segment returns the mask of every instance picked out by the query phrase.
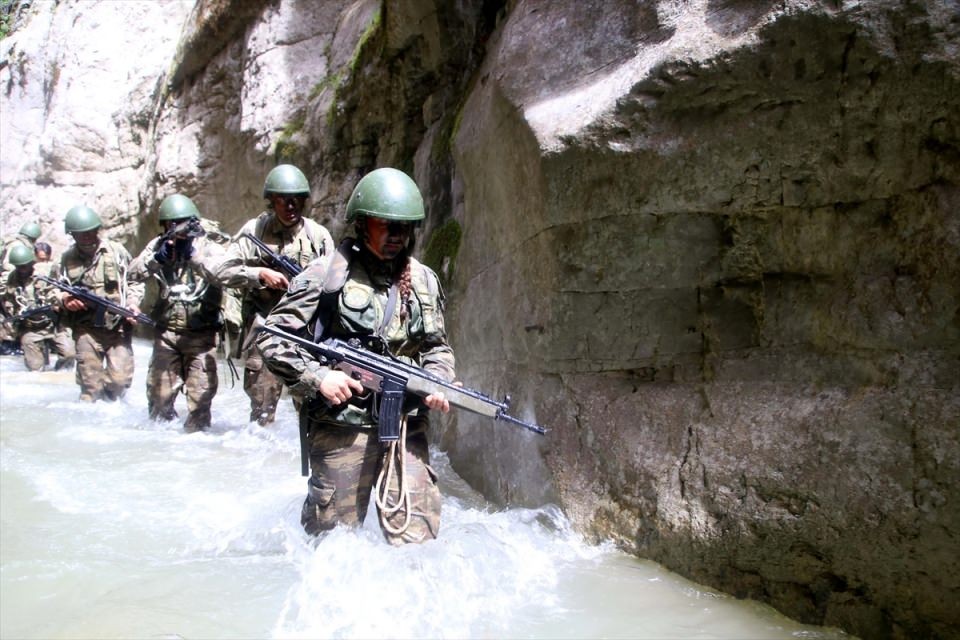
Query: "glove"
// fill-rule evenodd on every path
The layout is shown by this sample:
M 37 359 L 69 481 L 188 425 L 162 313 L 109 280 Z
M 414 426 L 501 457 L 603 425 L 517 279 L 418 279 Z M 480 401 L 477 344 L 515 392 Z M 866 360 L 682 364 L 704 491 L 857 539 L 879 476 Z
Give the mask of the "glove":
M 162 241 L 154 254 L 154 258 L 158 264 L 165 264 L 170 261 L 172 250 L 171 246 L 167 241 Z
M 192 243 L 193 238 L 189 236 L 185 238 L 177 238 L 175 242 L 176 253 L 179 259 L 184 261 L 189 260 L 193 253 Z

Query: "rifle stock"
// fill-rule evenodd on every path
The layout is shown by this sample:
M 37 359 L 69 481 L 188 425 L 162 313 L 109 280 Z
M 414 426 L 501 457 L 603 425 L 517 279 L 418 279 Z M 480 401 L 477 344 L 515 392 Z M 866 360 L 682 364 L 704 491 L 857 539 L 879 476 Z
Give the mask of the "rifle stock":
M 436 392 L 442 392 L 452 406 L 496 420 L 503 420 L 542 435 L 547 431 L 544 427 L 509 415 L 510 397 L 506 396 L 503 401 L 498 401 L 483 393 L 450 383 L 417 366 L 405 363 L 391 356 L 383 356 L 334 338 L 316 343 L 266 324 L 259 329 L 299 346 L 317 356 L 319 360 L 343 371 L 358 381 L 367 389 L 381 394 L 381 402 L 377 410 L 380 441 L 387 441 L 399 439 L 399 423 L 403 400 L 403 394 L 408 393 L 424 398 Z

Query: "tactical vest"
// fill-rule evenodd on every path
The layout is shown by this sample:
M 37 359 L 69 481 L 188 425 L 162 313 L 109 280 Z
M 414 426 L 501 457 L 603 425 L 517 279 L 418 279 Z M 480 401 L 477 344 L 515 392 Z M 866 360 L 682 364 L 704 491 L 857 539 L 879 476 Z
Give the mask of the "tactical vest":
M 126 276 L 129 264 L 125 248 L 110 240 L 104 240 L 91 259 L 82 256 L 75 246 L 67 250 L 62 257 L 63 275 L 69 283 L 75 286 L 79 285 L 90 289 L 92 293 L 108 299 L 122 306 L 127 305 L 125 300 L 127 283 Z M 72 326 L 95 326 L 96 309 L 87 309 L 83 311 L 69 313 L 69 321 Z M 116 329 L 122 323 L 122 317 L 107 313 L 104 320 L 104 328 Z

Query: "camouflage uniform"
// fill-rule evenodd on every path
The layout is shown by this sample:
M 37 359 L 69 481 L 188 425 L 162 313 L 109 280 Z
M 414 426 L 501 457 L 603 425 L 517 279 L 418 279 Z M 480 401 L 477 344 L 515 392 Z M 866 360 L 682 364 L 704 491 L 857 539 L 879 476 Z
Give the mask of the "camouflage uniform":
M 26 317 L 16 323 L 16 329 L 24 357 L 24 363 L 29 371 L 41 371 L 47 364 L 46 348 L 51 348 L 58 357 L 54 368 L 57 370 L 72 366 L 75 360 L 75 351 L 73 341 L 66 329 L 60 326 L 58 311 L 54 310 Z M 3 309 L 6 315 L 11 318 L 36 307 L 50 305 L 59 306 L 59 292 L 56 288 L 37 280 L 35 276 L 43 276 L 53 279 L 58 277 L 57 265 L 50 263 L 34 263 L 33 274 L 25 279 L 20 277 L 15 267 L 6 279 L 2 302 Z
M 267 319 L 267 324 L 313 340 L 317 313 L 322 298 L 329 311 L 324 335 L 345 339 L 360 336 L 370 345 L 385 344 L 390 354 L 403 357 L 446 380 L 454 380 L 454 354 L 446 339 L 443 317 L 443 296 L 435 272 L 409 257 L 412 289 L 406 302 L 395 302 L 388 322 L 384 322 L 392 287 L 398 278 L 393 272 L 394 263 L 381 261 L 355 241 L 347 240 L 330 260 L 316 261 L 294 280 L 288 292 Z M 258 342 L 271 369 L 293 390 L 307 399 L 300 411 L 309 435 L 311 475 L 301 521 L 308 532 L 317 533 L 341 523 L 351 525 L 364 521 L 372 488 L 383 463 L 383 447 L 379 444 L 371 407 L 375 399 L 354 397 L 348 403 L 329 407 L 317 390 L 328 369 L 309 354 L 270 334 L 262 333 Z M 383 530 L 392 545 L 435 538 L 439 530 L 441 499 L 434 472 L 430 469 L 427 443 L 428 411 L 422 407 L 407 412 L 406 464 L 408 485 L 411 489 L 411 525 L 401 536 Z M 400 509 L 387 519 L 392 526 L 402 523 L 407 513 Z M 405 306 L 405 320 L 400 318 Z
M 33 239 L 26 235 L 19 233 L 3 238 L 0 242 L 0 282 L 6 282 L 9 275 L 13 271 L 14 267 L 9 261 L 10 249 L 17 244 L 22 244 L 33 250 L 35 243 Z M 4 311 L 0 309 L 0 341 L 5 342 L 16 341 L 17 337 L 17 329 L 14 327 L 9 315 Z
M 304 217 L 298 224 L 288 227 L 283 226 L 272 212 L 265 211 L 242 227 L 227 250 L 225 258 L 217 274 L 222 286 L 245 289 L 242 307 L 243 331 L 244 339 L 239 343 L 236 355 L 245 358 L 244 389 L 251 402 L 250 420 L 265 425 L 273 422 L 283 385 L 263 364 L 262 356 L 254 341 L 256 330 L 283 295 L 284 291 L 264 287 L 259 278 L 260 268 L 267 265 L 258 248 L 240 234 L 247 233 L 259 239 L 274 251 L 289 258 L 302 267 L 321 256 L 329 256 L 333 250 L 333 241 L 328 231 L 313 220 Z
M 204 236 L 193 238 L 192 253 L 188 260 L 176 259 L 162 265 L 154 258 L 162 236 L 149 243 L 131 266 L 130 279 L 143 282 L 152 276 L 159 282 L 159 296 L 151 314 L 157 322 L 153 351 L 149 365 L 146 382 L 149 414 L 152 419 L 172 420 L 178 416 L 173 404 L 182 388 L 187 400 L 188 416 L 184 426 L 186 431 L 191 432 L 207 428 L 211 420 L 211 403 L 218 389 L 217 355 L 218 337 L 222 325 L 221 304 L 223 296 L 214 273 L 224 253 L 223 247 Z
M 99 320 L 97 310 L 89 308 L 78 312 L 63 311 L 66 322 L 72 329 L 77 358 L 77 381 L 81 389 L 80 400 L 92 402 L 100 399 L 115 400 L 121 397 L 132 382 L 134 367 L 132 347 L 132 326 L 121 317 L 106 312 Z M 128 283 L 127 270 L 132 257 L 120 243 L 101 239 L 98 247 L 92 256 L 83 255 L 74 245 L 61 256 L 61 273 L 70 284 L 84 286 L 93 293 L 123 306 L 140 306 L 145 289 L 142 283 Z

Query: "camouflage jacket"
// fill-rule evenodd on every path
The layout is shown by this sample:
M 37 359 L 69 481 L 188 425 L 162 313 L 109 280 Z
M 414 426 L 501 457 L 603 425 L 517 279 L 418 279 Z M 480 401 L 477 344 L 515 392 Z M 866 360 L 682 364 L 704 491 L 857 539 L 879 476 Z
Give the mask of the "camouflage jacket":
M 58 308 L 50 312 L 25 317 L 17 323 L 19 331 L 44 332 L 51 332 L 56 328 L 59 304 L 59 290 L 52 286 L 36 279 L 38 275 L 54 279 L 58 279 L 58 268 L 56 264 L 48 262 L 34 264 L 33 275 L 23 281 L 15 270 L 9 273 L 5 279 L 0 303 L 6 316 L 12 319 L 23 312 L 43 306 L 51 305 Z
M 128 273 L 131 257 L 127 250 L 117 242 L 101 239 L 99 246 L 92 256 L 86 256 L 80 253 L 76 246 L 69 248 L 61 257 L 61 274 L 72 285 L 85 287 L 93 293 L 126 307 L 133 306 L 138 308 L 142 302 L 145 288 L 143 283 L 129 282 Z M 96 326 L 96 309 L 88 309 L 78 312 L 64 311 L 64 317 L 71 326 Z M 121 328 L 122 318 L 108 313 L 105 318 L 105 327 L 109 329 Z
M 193 239 L 191 256 L 186 261 L 175 255 L 170 263 L 162 264 L 156 261 L 155 255 L 163 236 L 151 240 L 131 265 L 129 276 L 132 281 L 145 282 L 152 278 L 159 284 L 158 298 L 150 314 L 161 331 L 170 330 L 175 332 L 217 330 L 222 324 L 221 306 L 223 295 L 215 273 L 224 255 L 224 248 L 204 235 Z
M 247 233 L 257 238 L 276 252 L 291 259 L 302 267 L 306 267 L 314 259 L 331 254 L 334 248 L 332 238 L 325 228 L 311 219 L 303 218 L 299 224 L 288 228 L 279 223 L 272 212 L 265 211 L 255 218 L 247 222 L 234 237 L 217 272 L 217 277 L 224 287 L 245 289 L 243 316 L 245 325 L 249 327 L 255 314 L 264 318 L 283 296 L 283 291 L 265 288 L 259 278 L 261 269 L 270 267 L 258 248 L 241 234 Z
M 309 339 L 314 339 L 318 308 L 324 296 L 334 296 L 327 305 L 329 317 L 324 320 L 324 335 L 344 339 L 359 337 L 367 343 L 372 338 L 381 338 L 388 351 L 449 381 L 454 379 L 455 358 L 446 336 L 443 314 L 444 298 L 436 273 L 411 257 L 411 290 L 407 301 L 397 300 L 389 319 L 385 319 L 393 278 L 389 263 L 382 262 L 364 249 L 355 249 L 357 242 L 348 240 L 330 259 L 314 262 L 291 283 L 290 289 L 267 318 L 267 324 Z M 308 353 L 264 331 L 259 337 L 258 343 L 268 367 L 293 390 L 309 398 L 317 397 L 320 383 L 329 370 Z M 318 419 L 355 426 L 371 426 L 376 423 L 369 412 L 369 403 L 352 403 L 331 408 L 324 403 L 312 403 Z M 401 320 L 401 307 L 405 307 L 405 318 Z

